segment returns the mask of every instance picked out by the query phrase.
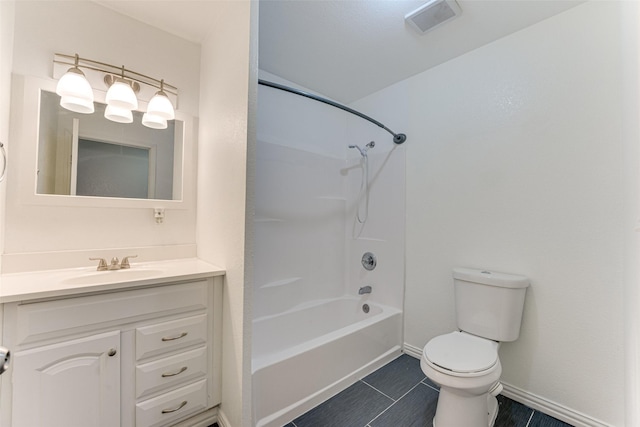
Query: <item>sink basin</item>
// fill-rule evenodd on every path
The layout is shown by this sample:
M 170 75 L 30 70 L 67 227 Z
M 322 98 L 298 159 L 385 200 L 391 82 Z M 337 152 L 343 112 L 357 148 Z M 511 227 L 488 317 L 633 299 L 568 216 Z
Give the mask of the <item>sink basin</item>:
M 96 271 L 85 273 L 72 277 L 65 278 L 60 281 L 61 284 L 70 285 L 94 285 L 112 283 L 124 282 L 136 280 L 142 280 L 160 276 L 163 274 L 163 270 L 149 269 L 135 269 L 131 269 L 104 271 Z

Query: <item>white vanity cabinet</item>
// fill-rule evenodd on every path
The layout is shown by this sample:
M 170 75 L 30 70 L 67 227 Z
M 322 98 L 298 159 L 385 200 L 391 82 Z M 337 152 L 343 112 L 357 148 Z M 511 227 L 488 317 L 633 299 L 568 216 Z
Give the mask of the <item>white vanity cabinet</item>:
M 210 409 L 220 403 L 221 345 L 221 309 L 222 275 L 178 282 L 170 282 L 61 297 L 4 303 L 3 341 L 12 347 L 12 366 L 3 379 L 2 393 L 11 393 L 11 399 L 3 398 L 2 425 L 8 427 L 116 427 L 155 427 L 170 426 Z M 5 412 L 10 405 L 10 416 Z
M 115 331 L 22 351 L 14 360 L 13 381 L 13 425 L 32 426 L 69 426 L 106 427 L 120 425 L 120 357 L 116 349 L 120 348 L 120 333 Z

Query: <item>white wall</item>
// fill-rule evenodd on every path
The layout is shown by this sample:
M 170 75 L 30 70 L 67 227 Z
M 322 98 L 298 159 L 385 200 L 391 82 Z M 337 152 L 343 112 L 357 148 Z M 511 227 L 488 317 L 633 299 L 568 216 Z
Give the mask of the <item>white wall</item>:
M 622 21 L 621 32 L 622 36 L 623 62 L 624 106 L 623 125 L 625 148 L 626 196 L 627 203 L 626 216 L 623 228 L 626 240 L 625 254 L 625 336 L 625 426 L 640 426 L 640 296 L 638 254 L 640 254 L 640 147 L 640 120 L 640 50 L 640 5 L 636 2 L 624 2 L 621 7 Z
M 13 1 L 2 1 L 0 4 L 0 142 L 2 142 L 8 155 L 8 143 L 10 116 L 10 97 L 11 75 L 13 48 L 13 31 L 14 23 L 15 5 Z M 5 217 L 4 210 L 6 203 L 5 199 L 6 193 L 6 179 L 0 183 L 0 236 L 4 236 L 5 222 Z M 0 306 L 0 330 L 3 330 L 3 306 Z M 2 253 L 4 245 L 4 241 L 0 237 L 0 253 Z M 2 257 L 0 257 L 0 272 L 2 267 Z M 3 378 L 7 376 L 5 374 L 0 380 L 0 387 Z
M 93 2 L 35 1 L 31 2 L 15 2 L 15 41 L 12 72 L 18 74 L 52 78 L 54 53 L 77 54 L 84 57 L 115 64 L 124 64 L 128 68 L 166 80 L 180 89 L 179 110 L 191 115 L 197 115 L 199 102 L 198 90 L 200 51 L 199 46 L 109 10 Z M 7 197 L 14 201 L 6 205 L 6 229 L 4 235 L 4 268 L 12 267 L 6 263 L 14 259 L 13 255 L 34 254 L 36 261 L 30 263 L 32 268 L 41 268 L 36 253 L 68 251 L 79 261 L 90 264 L 86 259 L 87 250 L 97 249 L 92 256 L 108 256 L 107 249 L 114 249 L 114 256 L 124 256 L 127 248 L 148 249 L 150 255 L 172 248 L 191 248 L 195 255 L 195 199 L 186 210 L 167 210 L 165 222 L 159 226 L 154 220 L 152 209 L 136 209 L 53 207 L 23 204 L 18 202 L 20 192 L 26 191 L 14 177 L 19 164 L 12 164 L 7 185 Z M 142 255 L 138 261 L 149 260 Z M 31 141 L 19 141 L 25 145 Z
M 5 150 L 8 156 L 9 150 L 9 138 L 11 77 L 13 58 L 13 48 L 15 5 L 14 1 L 4 1 L 0 3 L 0 114 L 0 140 L 4 145 Z M 0 184 L 0 236 L 4 236 L 5 222 L 5 211 L 6 177 Z M 4 239 L 0 238 L 0 253 L 3 253 L 4 243 Z M 2 257 L 0 257 L 0 271 L 2 266 Z
M 624 418 L 623 307 L 625 241 L 623 226 L 628 205 L 621 124 L 623 95 L 620 17 L 620 3 L 590 2 L 516 33 L 397 84 L 357 103 L 376 106 L 375 115 L 394 114 L 399 97 L 407 109 L 407 235 L 405 321 L 405 342 L 416 351 L 432 337 L 455 329 L 451 268 L 455 266 L 475 267 L 527 275 L 530 279 L 520 340 L 503 344 L 500 350 L 504 382 L 524 391 L 526 396 L 537 395 L 563 414 L 621 427 Z
M 252 174 L 255 152 L 255 108 L 257 73 L 257 2 L 239 1 L 216 2 L 218 12 L 211 16 L 212 33 L 202 44 L 199 144 L 198 159 L 198 213 L 197 242 L 199 258 L 224 267 L 226 271 L 223 301 L 223 367 L 221 416 L 226 427 L 249 427 L 251 423 L 251 284 L 252 256 L 251 235 L 247 233 L 253 221 L 252 191 L 254 185 Z

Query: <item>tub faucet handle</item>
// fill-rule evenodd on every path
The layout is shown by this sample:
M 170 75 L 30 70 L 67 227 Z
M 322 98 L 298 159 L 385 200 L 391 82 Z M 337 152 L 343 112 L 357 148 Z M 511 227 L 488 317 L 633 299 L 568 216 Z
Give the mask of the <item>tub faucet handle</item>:
M 365 287 L 360 287 L 359 290 L 358 294 L 361 295 L 366 294 L 370 294 L 372 291 L 372 287 L 370 286 L 363 286 Z
M 124 257 L 120 265 L 120 268 L 123 269 L 128 269 L 131 267 L 129 262 L 129 258 L 135 258 L 139 255 L 130 255 L 132 256 L 128 256 Z
M 104 258 L 89 258 L 89 260 L 95 261 L 99 261 L 99 263 L 97 267 L 97 271 L 104 271 L 108 269 L 106 261 Z

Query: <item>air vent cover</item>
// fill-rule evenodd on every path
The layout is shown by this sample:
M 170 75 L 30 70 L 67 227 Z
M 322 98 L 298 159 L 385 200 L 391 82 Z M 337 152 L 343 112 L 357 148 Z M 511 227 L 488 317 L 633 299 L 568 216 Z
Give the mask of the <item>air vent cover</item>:
M 455 0 L 431 0 L 405 16 L 405 21 L 410 23 L 421 35 L 458 16 L 462 13 L 461 9 Z

